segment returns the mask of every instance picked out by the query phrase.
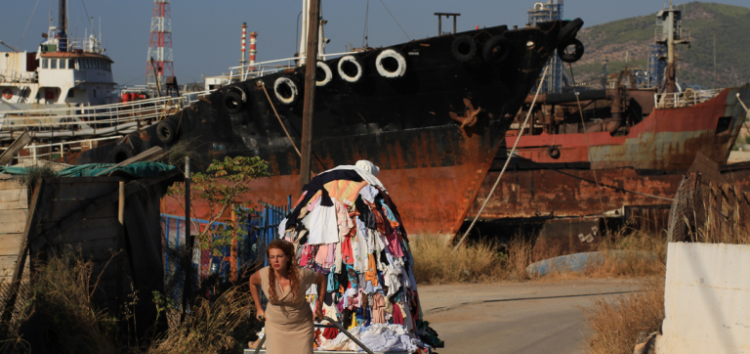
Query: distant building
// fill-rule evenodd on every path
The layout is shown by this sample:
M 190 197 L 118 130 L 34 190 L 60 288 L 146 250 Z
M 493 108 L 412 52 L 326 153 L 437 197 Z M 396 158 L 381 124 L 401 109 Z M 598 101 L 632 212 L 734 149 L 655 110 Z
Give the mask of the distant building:
M 551 0 L 547 3 L 537 2 L 532 8 L 528 10 L 528 26 L 534 26 L 539 23 L 559 20 L 563 20 L 563 0 Z M 557 55 L 553 55 L 548 63 L 549 69 L 541 90 L 541 94 L 548 93 L 557 93 L 561 92 L 563 79 L 563 69 L 562 62 Z M 536 85 L 533 92 L 539 87 Z

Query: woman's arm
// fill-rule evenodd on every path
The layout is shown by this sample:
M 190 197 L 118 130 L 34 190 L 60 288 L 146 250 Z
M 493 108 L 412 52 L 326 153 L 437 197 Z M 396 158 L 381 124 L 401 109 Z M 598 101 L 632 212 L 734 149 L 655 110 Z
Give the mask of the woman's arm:
M 265 313 L 262 307 L 259 292 L 259 288 L 261 285 L 261 278 L 259 272 L 255 272 L 250 278 L 249 282 L 250 284 L 250 291 L 255 305 L 256 311 L 256 318 L 261 321 L 265 321 Z
M 323 313 L 322 308 L 325 295 L 326 291 L 326 277 L 320 273 L 316 273 L 317 277 L 316 276 L 315 284 L 317 285 L 318 293 L 316 304 L 315 318 L 319 321 L 323 319 Z

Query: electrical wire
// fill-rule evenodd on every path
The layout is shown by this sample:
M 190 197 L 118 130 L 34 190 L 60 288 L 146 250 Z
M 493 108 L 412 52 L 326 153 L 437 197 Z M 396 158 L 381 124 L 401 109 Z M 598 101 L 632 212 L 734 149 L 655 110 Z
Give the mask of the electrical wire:
M 411 39 L 404 29 L 400 24 L 398 21 L 388 8 L 383 1 L 384 0 L 380 0 L 381 3 L 385 8 L 389 14 L 394 20 L 405 35 L 410 41 Z
M 81 0 L 81 2 L 83 6 L 85 12 L 87 16 L 87 19 L 89 19 L 91 27 L 92 35 L 93 33 L 95 37 L 96 35 L 94 29 L 93 23 L 90 16 L 89 15 L 87 11 L 87 9 L 84 0 Z
M 366 9 L 366 13 L 364 26 L 363 39 L 362 47 L 364 48 L 370 45 L 369 44 L 368 42 L 367 42 L 369 34 L 369 0 L 367 0 Z
M 477 220 L 482 213 L 494 192 L 506 170 L 522 136 L 537 100 L 548 71 L 549 65 L 546 65 L 545 69 L 530 108 L 520 130 L 515 142 L 497 179 L 471 224 L 454 248 L 454 252 L 459 248 L 474 226 Z
M 569 63 L 569 69 L 571 73 L 571 77 L 573 81 L 573 88 L 579 110 L 579 115 L 581 119 L 582 125 L 587 146 L 588 156 L 590 165 L 593 163 L 591 152 L 591 148 L 588 136 L 586 129 L 585 121 L 583 115 L 583 111 L 580 103 L 579 96 L 579 92 L 575 88 L 575 83 L 576 83 L 574 75 L 572 68 L 572 63 Z M 592 165 L 591 169 L 597 186 L 598 197 L 602 214 L 602 216 L 605 215 L 605 210 L 602 198 L 601 191 L 601 187 L 599 183 L 596 171 Z M 604 224 L 609 234 L 609 230 L 606 221 Z
M 21 45 L 26 32 L 30 23 L 33 18 L 35 12 L 39 3 L 39 0 L 37 0 L 31 15 L 26 25 L 21 37 L 19 41 L 19 43 L 16 47 L 16 48 L 20 48 Z

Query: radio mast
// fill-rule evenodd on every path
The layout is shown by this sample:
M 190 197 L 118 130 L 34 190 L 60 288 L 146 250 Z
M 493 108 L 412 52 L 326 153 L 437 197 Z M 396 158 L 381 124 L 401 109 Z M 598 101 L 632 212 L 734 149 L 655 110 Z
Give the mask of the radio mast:
M 147 60 L 147 78 L 146 82 L 148 86 L 154 86 L 157 90 L 165 87 L 164 76 L 174 76 L 172 48 L 170 0 L 155 0 L 153 14 L 151 24 L 151 30 L 150 41 Z

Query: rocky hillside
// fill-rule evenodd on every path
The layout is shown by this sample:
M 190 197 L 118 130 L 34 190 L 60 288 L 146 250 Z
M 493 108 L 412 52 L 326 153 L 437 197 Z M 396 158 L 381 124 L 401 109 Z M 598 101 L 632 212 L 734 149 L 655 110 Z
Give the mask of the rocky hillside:
M 750 8 L 711 3 L 694 2 L 680 6 L 683 11 L 682 31 L 689 31 L 693 43 L 689 46 L 678 46 L 678 82 L 709 87 L 723 87 L 739 85 L 750 81 Z M 648 46 L 654 42 L 656 12 L 650 15 L 625 19 L 585 28 L 580 32 L 578 38 L 586 45 L 584 57 L 572 66 L 577 81 L 597 80 L 602 75 L 602 60 L 605 56 L 609 62 L 608 67 L 609 75 L 623 69 L 627 53 L 629 67 L 647 68 Z M 716 58 L 717 62 L 716 79 L 714 81 L 714 32 L 716 36 Z

